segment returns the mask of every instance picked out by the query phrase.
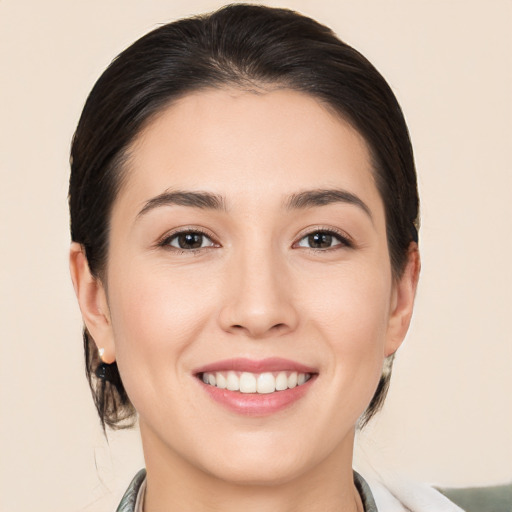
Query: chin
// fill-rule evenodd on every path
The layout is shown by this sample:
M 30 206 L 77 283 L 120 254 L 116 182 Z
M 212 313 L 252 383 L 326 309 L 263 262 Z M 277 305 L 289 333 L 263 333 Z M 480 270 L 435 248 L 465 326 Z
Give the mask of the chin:
M 208 472 L 215 478 L 238 485 L 249 486 L 275 486 L 285 484 L 295 479 L 307 471 L 309 465 L 298 464 L 291 460 L 284 460 L 275 457 L 269 458 L 264 458 L 260 456 L 254 456 L 254 459 L 248 458 L 233 460 L 224 457 L 222 461 L 217 461 Z
M 267 431 L 255 435 L 233 436 L 224 443 L 220 442 L 209 451 L 201 453 L 201 461 L 196 460 L 205 472 L 218 479 L 238 485 L 267 486 L 281 485 L 294 480 L 309 472 L 333 451 L 323 444 L 314 442 L 315 436 L 302 432 L 298 435 L 285 435 Z

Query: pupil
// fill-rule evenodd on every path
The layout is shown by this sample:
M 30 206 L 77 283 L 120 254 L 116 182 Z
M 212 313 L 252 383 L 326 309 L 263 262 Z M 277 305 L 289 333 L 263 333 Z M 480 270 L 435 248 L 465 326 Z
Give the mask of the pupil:
M 178 240 L 180 248 L 187 249 L 194 249 L 202 247 L 202 235 L 198 233 L 186 233 L 188 234 L 183 234 L 179 236 Z
M 311 247 L 316 248 L 329 248 L 332 244 L 332 235 L 325 233 L 320 232 L 309 236 L 309 243 Z

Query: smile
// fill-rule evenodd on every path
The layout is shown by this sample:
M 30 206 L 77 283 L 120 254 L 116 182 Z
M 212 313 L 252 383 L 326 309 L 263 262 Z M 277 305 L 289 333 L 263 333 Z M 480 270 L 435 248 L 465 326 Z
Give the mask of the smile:
M 207 385 L 214 386 L 220 389 L 226 389 L 230 391 L 237 391 L 241 393 L 249 393 L 268 394 L 294 388 L 302 385 L 312 378 L 312 373 L 305 373 L 294 371 L 288 372 L 284 371 L 259 373 L 227 371 L 229 372 L 203 372 L 200 376 L 201 380 Z
M 196 369 L 193 373 L 201 387 L 214 402 L 235 413 L 241 415 L 262 417 L 273 414 L 288 408 L 302 399 L 317 379 L 318 375 L 317 369 L 297 362 L 281 358 L 270 358 L 262 360 L 255 360 L 243 358 L 237 358 L 216 362 Z

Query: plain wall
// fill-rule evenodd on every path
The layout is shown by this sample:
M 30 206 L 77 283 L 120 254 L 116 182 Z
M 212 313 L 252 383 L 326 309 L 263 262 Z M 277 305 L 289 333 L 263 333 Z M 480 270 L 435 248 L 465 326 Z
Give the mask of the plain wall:
M 512 341 L 510 322 L 512 315 L 512 39 L 512 2 L 507 0 L 371 0 L 285 0 L 266 4 L 294 8 L 333 27 L 340 37 L 364 53 L 389 80 L 405 112 L 415 149 L 422 202 L 421 248 L 423 267 L 412 328 L 396 362 L 390 393 L 384 410 L 363 433 L 361 441 L 369 457 L 386 462 L 412 478 L 445 485 L 489 484 L 512 480 Z M 84 375 L 80 317 L 68 273 L 69 224 L 66 198 L 70 141 L 88 91 L 112 58 L 138 37 L 164 22 L 220 7 L 222 2 L 206 0 L 0 0 L 0 512 L 112 511 L 128 482 L 143 463 L 137 431 L 109 434 L 109 441 L 104 440 Z

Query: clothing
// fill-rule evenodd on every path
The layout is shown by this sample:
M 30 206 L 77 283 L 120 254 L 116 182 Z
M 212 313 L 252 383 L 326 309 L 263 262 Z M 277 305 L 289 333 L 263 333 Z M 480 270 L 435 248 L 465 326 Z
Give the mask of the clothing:
M 399 491 L 398 496 L 375 481 L 372 488 L 361 475 L 354 471 L 354 482 L 362 500 L 365 512 L 463 512 L 462 510 L 432 488 L 425 486 L 421 486 L 421 492 L 417 485 Z M 145 491 L 146 473 L 144 469 L 137 473 L 127 490 L 116 512 L 142 512 L 143 501 Z M 396 485 L 393 492 L 397 491 L 398 487 Z
M 467 512 L 512 512 L 512 482 L 507 484 L 482 487 L 439 489 L 443 494 L 463 508 Z
M 354 482 L 360 494 L 366 512 L 512 512 L 512 482 L 507 484 L 489 487 L 481 487 L 442 489 L 437 490 L 431 487 L 397 478 L 396 475 L 391 477 L 382 473 L 378 473 L 368 465 L 363 469 L 359 460 L 358 468 L 364 472 L 365 479 L 358 473 L 354 471 Z M 143 469 L 137 473 L 126 492 L 116 512 L 142 512 L 146 481 L 146 471 Z
M 142 510 L 143 497 L 145 490 L 146 469 L 141 469 L 133 479 L 123 497 L 116 511 L 117 512 L 138 512 Z
M 143 469 L 139 471 L 130 484 L 116 512 L 143 512 L 143 503 L 145 491 L 146 478 L 146 471 Z M 377 508 L 370 489 L 367 483 L 358 473 L 354 471 L 354 482 L 361 496 L 365 512 L 378 512 Z
M 370 472 L 364 474 L 370 489 L 376 502 L 378 512 L 465 512 L 461 508 L 451 501 L 437 490 L 428 485 L 404 479 L 396 476 L 387 474 L 385 475 Z

